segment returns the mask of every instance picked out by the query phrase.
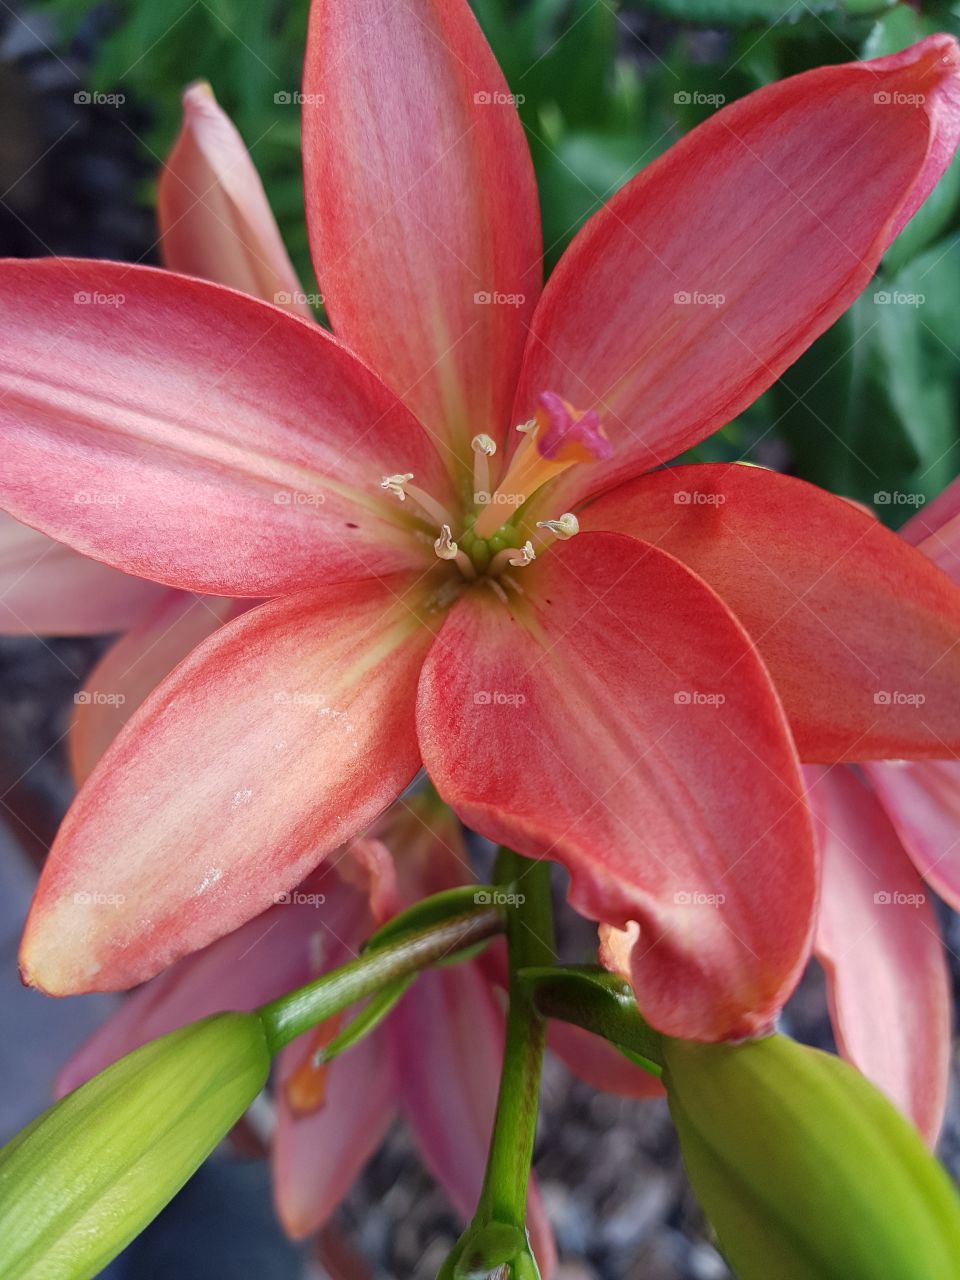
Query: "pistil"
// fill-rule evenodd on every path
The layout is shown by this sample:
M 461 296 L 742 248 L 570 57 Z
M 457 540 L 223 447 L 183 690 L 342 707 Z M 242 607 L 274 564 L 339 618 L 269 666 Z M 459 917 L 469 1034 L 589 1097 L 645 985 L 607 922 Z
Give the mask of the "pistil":
M 500 522 L 501 508 L 508 506 L 519 508 L 538 490 L 574 465 L 605 460 L 611 456 L 612 447 L 604 434 L 596 410 L 579 411 L 553 392 L 542 392 L 539 398 L 539 405 L 534 419 L 518 428 L 524 436 L 500 484 L 478 516 L 474 529 L 477 538 L 486 539 L 492 535 Z

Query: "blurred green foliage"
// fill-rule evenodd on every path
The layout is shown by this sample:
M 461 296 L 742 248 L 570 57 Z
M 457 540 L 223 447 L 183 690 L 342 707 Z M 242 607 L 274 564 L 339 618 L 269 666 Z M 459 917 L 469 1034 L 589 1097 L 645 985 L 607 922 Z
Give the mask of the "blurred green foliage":
M 770 81 L 817 65 L 891 53 L 937 29 L 960 34 L 960 0 L 703 0 L 473 0 L 474 9 L 518 99 L 540 182 L 548 270 L 584 220 L 625 181 L 716 108 Z M 891 248 L 871 289 L 752 409 L 698 451 L 699 458 L 749 457 L 790 468 L 832 490 L 875 505 L 878 515 L 896 525 L 913 509 L 874 498 L 894 491 L 932 496 L 960 470 L 960 169 L 955 165 L 921 213 Z M 96 17 L 101 27 L 91 89 L 123 90 L 149 109 L 154 122 L 144 141 L 159 162 L 179 126 L 179 87 L 195 78 L 208 78 L 252 150 L 292 255 L 306 282 L 310 277 L 299 164 L 299 124 L 296 106 L 284 101 L 299 85 L 308 0 L 166 0 L 117 0 Z M 65 47 L 91 18 L 89 0 L 45 0 L 43 7 L 56 17 Z M 923 299 L 912 303 L 885 302 L 885 298 Z

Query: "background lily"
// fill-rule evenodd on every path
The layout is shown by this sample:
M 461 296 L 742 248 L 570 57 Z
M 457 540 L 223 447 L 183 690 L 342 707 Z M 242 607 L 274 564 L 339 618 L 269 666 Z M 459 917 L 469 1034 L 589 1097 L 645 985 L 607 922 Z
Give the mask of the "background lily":
M 320 1026 L 282 1051 L 276 1084 L 272 1152 L 277 1210 L 288 1233 L 299 1238 L 323 1227 L 385 1135 L 399 1109 L 412 1127 L 424 1160 L 465 1222 L 475 1210 L 495 1108 L 504 1030 L 503 1001 L 496 985 L 500 967 L 485 952 L 480 958 L 423 973 L 384 1023 L 349 1050 L 318 1068 L 310 1059 L 343 1026 Z M 408 900 L 470 882 L 469 865 L 459 822 L 436 799 L 422 793 L 407 797 L 378 824 L 375 836 L 354 843 L 267 912 L 179 963 L 128 997 L 62 1071 L 57 1092 L 67 1093 L 126 1053 L 167 1032 L 222 1009 L 252 1009 L 356 956 L 364 939 Z M 657 1082 L 601 1040 L 565 1023 L 551 1026 L 551 1043 L 573 1070 L 596 1085 L 630 1096 L 647 1096 L 660 1091 Z M 530 1224 L 544 1276 L 552 1269 L 555 1248 L 536 1190 L 530 1205 Z
M 951 1058 L 951 1020 L 949 975 L 932 902 L 926 890 L 927 884 L 954 910 L 960 909 L 960 768 L 955 759 L 920 761 L 871 761 L 849 770 L 808 767 L 805 771 L 823 853 L 824 879 L 815 950 L 826 971 L 836 1037 L 842 1052 L 901 1107 L 931 1144 L 936 1140 L 945 1111 Z M 899 534 L 943 569 L 955 582 L 960 580 L 958 545 L 960 483 L 955 483 L 904 525 Z M 911 697 L 908 689 L 884 690 L 878 716 L 895 700 Z
M 784 708 L 806 759 L 935 754 L 956 747 L 959 596 L 943 576 L 891 535 L 863 533 L 871 554 L 851 554 L 846 505 L 812 489 L 791 519 L 817 525 L 810 545 L 848 571 L 827 597 L 840 650 L 881 650 L 883 676 L 923 675 L 932 719 L 899 713 L 877 732 L 866 684 L 843 667 L 820 679 L 821 631 L 756 615 L 633 519 L 662 493 L 659 473 L 579 506 L 696 441 L 751 402 L 863 289 L 883 249 L 934 184 L 957 139 L 956 45 L 937 36 L 890 60 L 819 70 L 755 93 L 713 117 L 630 183 L 583 229 L 536 306 L 539 236 L 534 185 L 522 132 L 499 72 L 466 6 L 377 6 L 315 5 L 306 65 L 305 160 L 312 247 L 339 342 L 290 313 L 209 284 L 144 269 L 81 262 L 6 264 L 0 288 L 10 321 L 0 376 L 9 459 L 0 492 L 11 513 L 119 568 L 194 592 L 272 599 L 216 632 L 146 701 L 78 797 L 49 860 L 24 942 L 25 976 L 52 992 L 131 985 L 249 918 L 377 816 L 424 762 L 443 796 L 483 834 L 568 866 L 573 905 L 596 919 L 641 925 L 629 968 L 644 1012 L 664 1030 L 711 1039 L 765 1028 L 804 964 L 816 893 L 812 834 Z M 756 538 L 783 547 L 772 514 L 781 495 L 758 481 L 737 511 Z M 126 898 L 121 913 L 98 907 L 104 884 Z M 77 292 L 125 301 L 74 309 Z M 723 314 L 690 298 L 724 292 Z M 897 603 L 897 628 L 876 627 Z M 510 423 L 528 427 L 511 448 Z M 733 220 L 745 199 L 755 216 Z
M 255 167 L 239 135 L 205 83 L 188 87 L 183 96 L 184 117 L 180 135 L 160 173 L 158 189 L 158 241 L 164 263 L 170 270 L 196 275 L 251 292 L 301 315 L 313 315 L 284 248 Z M 221 601 L 187 596 L 174 603 L 180 593 L 112 569 L 0 512 L 0 634 L 85 635 L 125 630 L 156 612 L 157 634 L 144 629 L 144 650 L 149 653 L 150 643 L 184 627 L 183 655 L 220 622 Z M 212 611 L 207 631 L 200 630 L 205 606 Z M 171 609 L 183 609 L 183 621 L 174 621 Z M 97 718 L 101 704 L 91 704 L 90 718 Z
M 184 91 L 182 129 L 159 176 L 157 216 L 162 257 L 166 268 L 244 290 L 308 318 L 314 315 L 284 247 L 252 159 L 232 122 L 218 105 L 208 84 L 196 84 Z M 131 629 L 103 655 L 86 680 L 87 688 L 123 695 L 111 701 L 91 698 L 76 704 L 68 743 L 72 770 L 77 783 L 84 781 L 113 738 L 147 696 L 190 651 L 228 619 L 241 613 L 251 602 L 166 589 L 124 576 L 4 516 L 18 544 L 32 538 L 28 553 L 16 560 L 17 581 L 30 586 L 34 607 L 16 603 L 32 631 L 65 633 L 62 614 L 44 615 L 38 600 L 62 600 L 62 592 L 41 591 L 35 580 L 36 565 L 46 566 L 59 555 L 66 563 L 65 577 L 88 586 L 83 598 L 90 609 L 89 567 L 124 583 L 124 601 L 132 594 L 133 584 L 151 594 L 146 610 L 137 602 L 136 609 L 104 627 L 103 590 L 94 598 L 96 630 Z M 8 599 L 0 586 L 0 600 Z

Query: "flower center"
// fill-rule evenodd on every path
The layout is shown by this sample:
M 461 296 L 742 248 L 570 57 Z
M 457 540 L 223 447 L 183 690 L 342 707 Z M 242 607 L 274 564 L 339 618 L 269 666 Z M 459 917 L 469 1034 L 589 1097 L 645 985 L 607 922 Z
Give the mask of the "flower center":
M 612 446 L 604 434 L 597 411 L 579 411 L 554 392 L 542 392 L 535 417 L 517 427 L 523 437 L 497 487 L 491 490 L 491 461 L 498 451 L 495 442 L 485 434 L 474 437 L 473 507 L 459 522 L 428 494 L 412 484 L 412 472 L 383 477 L 381 487 L 412 507 L 436 534 L 433 547 L 439 559 L 453 562 L 466 579 L 485 578 L 495 582 L 507 569 L 524 567 L 557 539 L 565 540 L 580 530 L 576 516 L 570 512 L 536 523 L 537 533 L 530 537 L 522 525 L 521 511 L 532 497 L 574 465 L 605 460 L 612 455 Z

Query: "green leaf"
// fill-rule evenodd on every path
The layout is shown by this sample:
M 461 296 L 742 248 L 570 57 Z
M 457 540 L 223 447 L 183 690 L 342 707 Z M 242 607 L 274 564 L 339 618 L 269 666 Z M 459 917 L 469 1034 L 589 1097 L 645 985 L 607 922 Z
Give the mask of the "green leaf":
M 445 890 L 419 901 L 393 917 L 366 941 L 363 948 L 364 954 L 396 940 L 408 933 L 428 928 L 443 921 L 481 907 L 507 905 L 504 893 L 497 887 L 473 884 Z
M 538 138 L 530 138 L 539 178 L 543 219 L 545 253 L 549 265 L 553 264 L 581 225 L 630 178 L 654 158 L 660 149 L 645 143 L 630 135 L 577 132 L 566 133 L 548 145 L 545 132 Z
M 895 275 L 879 277 L 853 307 L 789 370 L 771 392 L 774 424 L 792 446 L 799 473 L 807 479 L 868 504 L 881 494 L 876 513 L 896 527 L 916 504 L 932 497 L 952 479 L 960 464 L 960 362 L 956 353 L 960 319 L 960 240 L 953 236 L 916 257 Z
M 255 1014 L 224 1013 L 180 1029 L 129 1054 L 51 1107 L 0 1151 L 0 1274 L 7 1280 L 57 1276 L 58 1280 L 84 1280 L 99 1273 L 163 1208 L 240 1117 L 265 1084 L 270 1064 L 263 1028 Z
M 363 1008 L 340 1033 L 317 1051 L 314 1059 L 317 1066 L 330 1061 L 357 1043 L 382 1023 L 413 983 L 416 975 L 411 974 L 387 986 L 373 995 Z
M 669 1040 L 664 1041 L 664 1080 L 690 1180 L 718 1234 L 723 1250 L 740 1280 L 951 1280 L 960 1257 L 960 1202 L 945 1172 L 928 1152 L 916 1131 L 878 1090 L 840 1059 L 778 1036 L 739 1045 L 705 1045 Z
M 625 981 L 596 966 L 525 967 L 518 973 L 518 980 L 541 1016 L 557 1018 L 574 1024 L 605 1038 L 633 1062 L 656 1076 L 660 1076 L 662 1061 L 662 1037 L 641 1016 L 631 989 Z

